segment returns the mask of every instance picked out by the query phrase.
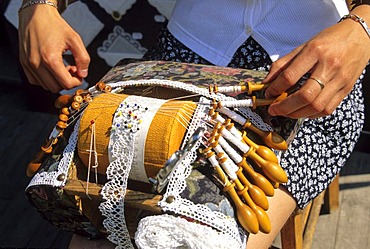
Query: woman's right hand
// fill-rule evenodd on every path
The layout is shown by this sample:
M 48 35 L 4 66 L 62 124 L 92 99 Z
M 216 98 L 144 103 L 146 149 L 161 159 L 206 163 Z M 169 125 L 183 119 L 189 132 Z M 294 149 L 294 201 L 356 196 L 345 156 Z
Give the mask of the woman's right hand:
M 19 55 L 21 64 L 28 79 L 31 84 L 40 85 L 45 89 L 55 93 L 63 89 L 69 89 L 78 86 L 82 83 L 82 79 L 86 77 L 88 73 L 88 67 L 90 62 L 90 58 L 79 35 L 74 31 L 60 15 L 55 7 L 44 4 L 36 4 L 22 10 L 19 14 Z M 76 64 L 66 66 L 63 61 L 63 53 L 68 50 L 71 50 Z

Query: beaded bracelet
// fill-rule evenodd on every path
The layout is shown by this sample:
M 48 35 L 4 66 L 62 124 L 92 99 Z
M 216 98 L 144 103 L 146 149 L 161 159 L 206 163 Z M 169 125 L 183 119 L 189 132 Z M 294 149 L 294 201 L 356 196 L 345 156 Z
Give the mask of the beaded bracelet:
M 364 29 L 365 30 L 369 37 L 370 39 L 370 30 L 366 23 L 364 19 L 355 14 L 349 14 L 344 16 L 340 19 L 339 23 L 340 22 L 346 19 L 351 19 L 361 24 L 361 25 Z
M 19 10 L 18 9 L 18 14 L 24 9 L 28 7 L 32 6 L 36 4 L 46 4 L 56 8 L 59 12 L 60 13 L 61 13 L 66 9 L 69 4 L 69 0 L 58 0 L 58 4 L 56 4 L 53 2 L 46 0 L 32 0 L 28 2 L 27 2 L 21 6 Z
M 32 6 L 36 4 L 46 4 L 51 6 L 57 9 L 58 9 L 58 5 L 53 2 L 46 0 L 33 0 L 28 2 L 27 2 L 21 6 L 19 10 L 18 9 L 18 14 L 24 9 Z

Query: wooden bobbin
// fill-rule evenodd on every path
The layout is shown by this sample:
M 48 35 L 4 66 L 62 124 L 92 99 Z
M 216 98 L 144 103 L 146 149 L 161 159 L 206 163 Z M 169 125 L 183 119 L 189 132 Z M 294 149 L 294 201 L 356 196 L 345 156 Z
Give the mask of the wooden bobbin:
M 255 133 L 262 139 L 265 144 L 271 148 L 279 150 L 287 150 L 288 146 L 286 142 L 280 135 L 275 132 L 271 131 L 264 131 L 259 129 L 250 122 L 250 120 L 246 120 L 246 121 L 243 125 L 242 129 L 248 129 Z
M 238 195 L 242 196 L 246 203 L 252 210 L 255 214 L 257 218 L 259 225 L 259 230 L 264 233 L 268 234 L 271 230 L 271 222 L 265 210 L 256 204 L 248 193 L 248 188 L 243 186 L 240 182 L 236 181 L 235 181 L 238 191 L 237 190 Z

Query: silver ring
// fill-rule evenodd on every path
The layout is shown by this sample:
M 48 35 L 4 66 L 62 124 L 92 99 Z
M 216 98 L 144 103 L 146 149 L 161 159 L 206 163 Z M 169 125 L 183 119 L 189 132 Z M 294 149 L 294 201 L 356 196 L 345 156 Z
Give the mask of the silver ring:
M 309 79 L 311 79 L 315 81 L 320 85 L 321 89 L 322 90 L 323 90 L 325 86 L 323 82 L 320 80 L 314 77 L 309 77 Z

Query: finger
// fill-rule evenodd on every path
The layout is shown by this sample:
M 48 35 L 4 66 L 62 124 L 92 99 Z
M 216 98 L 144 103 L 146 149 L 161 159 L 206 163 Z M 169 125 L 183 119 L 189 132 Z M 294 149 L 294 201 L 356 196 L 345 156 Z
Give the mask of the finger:
M 83 78 L 87 77 L 88 73 L 88 69 L 90 61 L 90 57 L 80 37 L 81 36 L 76 35 L 74 38 L 69 40 L 69 48 L 71 51 L 74 57 L 75 62 L 77 67 L 77 73 L 79 77 Z
M 279 95 L 296 84 L 302 76 L 308 72 L 313 70 L 317 62 L 317 57 L 313 55 L 308 53 L 303 49 L 292 59 L 276 77 L 271 83 L 269 87 L 266 90 L 265 94 L 266 98 L 271 98 Z
M 67 65 L 68 66 L 64 65 L 64 64 L 62 56 L 60 56 L 56 58 L 47 63 L 46 65 L 60 86 L 61 88 L 66 89 L 70 89 L 74 87 L 78 86 L 82 83 L 82 79 L 78 76 L 73 71 L 70 71 L 71 67 Z
M 273 80 L 286 68 L 287 68 L 296 55 L 297 55 L 302 48 L 301 49 L 302 46 L 301 46 L 295 49 L 290 53 L 276 61 L 272 64 L 270 69 L 266 77 L 264 78 L 262 82 L 264 84 L 269 83 Z
M 319 107 L 323 105 L 322 104 L 319 100 L 311 106 L 311 105 L 305 107 L 295 112 L 288 115 L 289 117 L 294 118 L 301 118 L 303 117 L 312 119 L 326 116 L 332 114 L 338 106 L 343 98 L 344 97 L 335 96 L 331 97 L 329 103 L 325 104 L 325 107 Z M 322 111 L 318 110 L 322 109 Z
M 322 107 L 321 106 L 322 111 L 312 115 L 306 116 L 309 118 L 314 119 L 312 118 L 323 117 L 329 115 L 331 115 L 339 105 L 344 98 L 348 94 L 345 89 L 342 89 L 338 90 L 332 86 L 338 85 L 336 83 L 332 82 L 330 84 L 332 87 L 328 89 L 326 91 L 319 95 L 316 105 L 318 110 L 320 109 L 320 104 Z M 329 100 L 329 102 L 325 104 L 326 101 Z
M 271 104 L 268 110 L 270 115 L 275 116 L 284 116 L 292 118 L 296 118 L 305 117 L 315 114 L 323 110 L 315 110 L 319 107 L 312 106 L 316 99 L 322 92 L 321 86 L 313 79 L 308 79 L 302 87 L 297 91 L 290 95 L 285 99 L 279 102 L 274 102 L 276 103 Z M 311 105 L 311 107 L 307 106 Z

